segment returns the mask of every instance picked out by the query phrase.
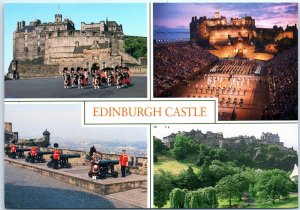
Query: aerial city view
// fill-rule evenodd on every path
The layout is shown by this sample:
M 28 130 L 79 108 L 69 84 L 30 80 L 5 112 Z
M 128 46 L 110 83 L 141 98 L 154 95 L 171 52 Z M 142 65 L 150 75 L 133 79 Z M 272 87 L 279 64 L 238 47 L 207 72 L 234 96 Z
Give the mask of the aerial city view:
M 5 24 L 5 98 L 110 98 L 147 97 L 147 13 L 147 4 L 48 4 L 6 4 L 4 8 Z M 25 11 L 19 14 L 15 12 L 19 10 Z M 97 13 L 90 13 L 91 10 L 97 10 Z M 80 13 L 73 13 L 80 10 Z
M 259 208 L 298 208 L 298 123 L 291 124 L 226 124 L 198 125 L 152 125 L 154 161 L 153 207 L 164 208 Z
M 177 3 L 171 4 L 155 3 L 153 10 L 154 76 L 153 93 L 154 97 L 214 98 L 218 99 L 219 120 L 298 120 L 298 94 L 297 90 L 298 70 L 298 16 L 297 3 L 242 3 L 228 4 L 224 3 L 202 4 L 181 4 Z
M 4 168 L 5 174 L 3 183 L 5 187 L 4 200 L 5 208 L 12 209 L 48 209 L 55 208 L 59 209 L 66 208 L 72 209 L 101 208 L 149 208 L 148 189 L 147 183 L 148 177 L 148 159 L 147 146 L 148 142 L 147 127 L 143 126 L 131 127 L 81 127 L 80 104 L 16 104 L 5 104 L 4 131 Z M 52 115 L 45 118 L 40 117 L 50 111 Z

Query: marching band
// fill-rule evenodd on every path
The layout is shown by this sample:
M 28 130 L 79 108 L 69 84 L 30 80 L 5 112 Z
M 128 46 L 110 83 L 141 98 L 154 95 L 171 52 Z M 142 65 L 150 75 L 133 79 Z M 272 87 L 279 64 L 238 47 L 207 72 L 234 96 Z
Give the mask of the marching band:
M 91 82 L 93 89 L 99 89 L 103 87 L 117 86 L 117 89 L 128 87 L 131 83 L 130 71 L 128 67 L 123 67 L 117 66 L 114 68 L 109 68 L 100 69 L 99 64 L 92 66 L 90 73 L 92 77 L 92 81 Z M 87 68 L 77 67 L 76 72 L 73 67 L 69 70 L 66 66 L 63 70 L 64 88 L 74 88 L 83 89 L 88 87 L 88 81 L 89 73 Z

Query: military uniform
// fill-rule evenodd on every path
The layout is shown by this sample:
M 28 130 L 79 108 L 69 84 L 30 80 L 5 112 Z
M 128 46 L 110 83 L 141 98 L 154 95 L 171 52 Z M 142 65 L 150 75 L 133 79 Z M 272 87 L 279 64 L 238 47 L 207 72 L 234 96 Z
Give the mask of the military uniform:
M 128 164 L 128 155 L 125 153 L 120 155 L 119 164 L 121 165 L 121 169 L 122 177 L 125 177 L 126 167 Z

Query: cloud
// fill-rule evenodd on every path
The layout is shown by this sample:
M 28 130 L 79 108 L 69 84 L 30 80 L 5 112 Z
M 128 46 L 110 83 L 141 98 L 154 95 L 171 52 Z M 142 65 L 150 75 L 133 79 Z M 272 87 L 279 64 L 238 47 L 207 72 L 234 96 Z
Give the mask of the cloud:
M 154 10 L 153 19 L 154 25 L 163 27 L 167 28 L 171 28 L 175 29 L 184 26 L 188 28 L 192 17 L 195 16 L 201 17 L 202 16 L 206 16 L 211 19 L 214 15 L 214 12 L 219 11 L 221 16 L 225 16 L 229 22 L 229 18 L 244 17 L 245 15 L 250 16 L 255 19 L 257 26 L 271 28 L 275 24 L 280 26 L 293 25 L 298 22 L 298 3 L 217 3 L 208 4 L 204 3 L 195 3 L 191 4 L 185 3 L 154 3 Z

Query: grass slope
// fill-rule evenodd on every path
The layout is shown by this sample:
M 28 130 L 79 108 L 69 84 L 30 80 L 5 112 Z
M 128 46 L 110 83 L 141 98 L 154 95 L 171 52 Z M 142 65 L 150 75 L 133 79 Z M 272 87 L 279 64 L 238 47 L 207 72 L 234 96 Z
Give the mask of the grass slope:
M 174 159 L 167 154 L 168 155 L 164 156 L 159 155 L 158 157 L 158 161 L 154 163 L 154 173 L 157 173 L 159 169 L 161 169 L 165 171 L 168 171 L 174 174 L 179 174 L 182 170 L 186 170 L 191 165 L 195 173 L 199 171 L 199 167 L 194 164 L 190 164 L 193 162 L 196 162 L 196 156 L 191 155 L 184 159 L 180 161 L 178 161 Z

